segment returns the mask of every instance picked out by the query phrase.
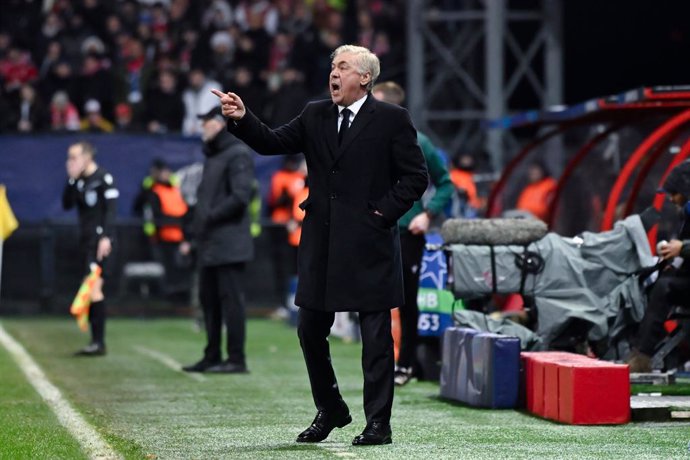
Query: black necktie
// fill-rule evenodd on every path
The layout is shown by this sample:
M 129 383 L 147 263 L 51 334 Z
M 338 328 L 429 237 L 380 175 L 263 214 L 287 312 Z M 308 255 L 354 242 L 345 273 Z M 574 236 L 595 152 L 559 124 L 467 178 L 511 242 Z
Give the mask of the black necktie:
M 351 110 L 345 108 L 341 111 L 342 117 L 338 134 L 338 145 L 341 145 L 345 134 L 349 126 L 349 122 Z

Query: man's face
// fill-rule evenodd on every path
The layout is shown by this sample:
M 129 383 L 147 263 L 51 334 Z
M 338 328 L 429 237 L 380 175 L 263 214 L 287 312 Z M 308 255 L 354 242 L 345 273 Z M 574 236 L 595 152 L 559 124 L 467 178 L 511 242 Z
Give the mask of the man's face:
M 73 178 L 76 178 L 83 173 L 91 158 L 88 154 L 85 153 L 80 145 L 73 145 L 68 148 L 67 160 L 66 164 L 68 175 Z
M 203 130 L 202 134 L 202 138 L 203 142 L 208 142 L 213 140 L 222 129 L 224 129 L 224 125 L 218 120 L 214 119 L 211 119 L 203 121 L 202 126 Z
M 669 196 L 669 200 L 674 204 L 680 208 L 684 207 L 687 201 L 686 197 L 683 194 L 675 192 L 676 193 L 670 193 Z
M 356 101 L 362 98 L 366 93 L 366 86 L 371 79 L 370 73 L 361 74 L 358 72 L 356 57 L 353 53 L 347 52 L 343 52 L 334 57 L 331 67 L 332 68 L 329 79 L 329 87 L 332 100 L 335 104 L 347 107 Z

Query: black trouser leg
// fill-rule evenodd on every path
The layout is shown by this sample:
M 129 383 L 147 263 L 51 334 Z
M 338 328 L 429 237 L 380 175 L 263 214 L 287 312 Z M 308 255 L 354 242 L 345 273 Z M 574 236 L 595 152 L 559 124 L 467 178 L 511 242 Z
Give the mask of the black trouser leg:
M 394 389 L 394 351 L 391 330 L 391 319 L 390 310 L 374 312 L 360 312 L 359 316 L 363 347 L 362 352 L 362 365 L 364 376 L 364 391 L 363 395 L 365 416 L 368 423 L 375 422 L 390 423 Z
M 405 303 L 399 308 L 401 328 L 401 342 L 398 360 L 398 367 L 411 367 L 415 362 L 415 354 L 417 342 L 417 332 L 419 311 L 417 301 L 422 258 L 426 241 L 424 235 L 415 235 L 405 232 L 400 235 L 402 256 Z
M 244 268 L 244 264 L 239 263 L 237 264 L 231 264 L 218 267 L 218 285 L 221 305 L 227 332 L 227 345 L 228 361 L 237 364 L 245 364 L 245 352 L 246 320 L 245 304 L 244 293 L 242 285 L 242 273 Z
M 92 343 L 104 345 L 106 312 L 105 309 L 105 300 L 94 302 L 92 302 L 89 309 L 89 320 L 91 329 Z
M 221 357 L 220 344 L 221 346 L 222 320 L 221 303 L 218 288 L 218 284 L 217 273 L 218 267 L 202 267 L 200 270 L 200 299 L 202 306 L 207 337 L 207 345 L 204 352 L 204 358 L 209 361 L 219 361 Z
M 664 324 L 672 307 L 677 304 L 682 303 L 684 298 L 686 299 L 689 292 L 688 284 L 690 284 L 690 278 L 672 274 L 668 275 L 661 275 L 657 280 L 651 290 L 648 301 L 648 305 L 638 331 L 638 348 L 643 354 L 652 355 L 658 343 L 663 339 L 666 334 Z
M 298 334 L 310 381 L 313 399 L 318 410 L 335 411 L 341 408 L 343 403 L 331 361 L 328 338 L 335 316 L 333 312 L 316 311 L 300 308 L 298 319 Z

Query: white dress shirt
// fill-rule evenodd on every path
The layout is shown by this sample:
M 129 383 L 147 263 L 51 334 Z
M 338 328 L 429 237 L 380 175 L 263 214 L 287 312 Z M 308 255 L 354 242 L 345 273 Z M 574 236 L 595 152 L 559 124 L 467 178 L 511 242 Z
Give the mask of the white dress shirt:
M 337 129 L 339 133 L 342 117 L 342 110 L 346 108 L 350 109 L 350 118 L 348 121 L 348 127 L 351 126 L 352 122 L 364 103 L 368 95 L 368 92 L 367 94 L 347 107 L 338 105 L 338 111 L 339 113 L 337 121 Z

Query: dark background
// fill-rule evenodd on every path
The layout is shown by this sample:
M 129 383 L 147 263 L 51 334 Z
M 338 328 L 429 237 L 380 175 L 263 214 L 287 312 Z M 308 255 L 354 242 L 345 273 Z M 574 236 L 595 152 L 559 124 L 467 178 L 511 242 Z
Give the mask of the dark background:
M 690 2 L 682 0 L 635 1 L 613 0 L 575 0 L 563 2 L 564 40 L 565 103 L 571 104 L 595 97 L 618 93 L 641 86 L 690 84 Z

